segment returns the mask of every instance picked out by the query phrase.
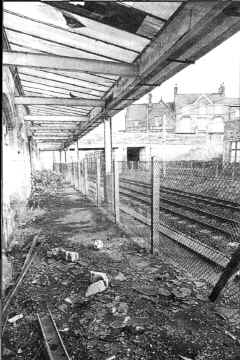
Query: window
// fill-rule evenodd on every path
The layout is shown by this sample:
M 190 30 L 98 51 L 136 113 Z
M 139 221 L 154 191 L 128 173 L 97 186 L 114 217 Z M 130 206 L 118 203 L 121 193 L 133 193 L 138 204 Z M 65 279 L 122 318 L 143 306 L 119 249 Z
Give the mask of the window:
M 177 123 L 177 132 L 182 133 L 189 133 L 193 132 L 193 128 L 192 120 L 190 116 L 184 116 L 180 118 Z
M 210 121 L 209 125 L 208 126 L 208 132 L 213 133 L 223 133 L 224 131 L 224 121 L 222 117 L 216 117 L 211 120 Z
M 230 152 L 231 150 L 230 157 L 230 161 L 231 163 L 236 162 L 240 162 L 240 139 L 239 141 L 235 141 L 231 142 L 231 147 Z

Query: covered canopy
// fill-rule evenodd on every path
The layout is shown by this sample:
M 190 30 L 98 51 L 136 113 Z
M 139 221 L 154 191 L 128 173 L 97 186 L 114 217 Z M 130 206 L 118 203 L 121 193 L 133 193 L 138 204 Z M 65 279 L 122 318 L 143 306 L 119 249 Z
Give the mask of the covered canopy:
M 236 5 L 234 1 L 185 1 L 133 2 L 111 1 L 65 1 L 11 2 L 5 1 L 3 21 L 5 33 L 8 45 L 4 49 L 3 63 L 7 65 L 16 65 L 22 91 L 16 99 L 16 104 L 23 104 L 29 109 L 25 121 L 30 121 L 33 133 L 42 147 L 49 143 L 55 143 L 56 147 L 64 148 L 100 124 L 106 115 L 113 115 L 194 61 L 240 29 L 239 19 L 236 15 Z

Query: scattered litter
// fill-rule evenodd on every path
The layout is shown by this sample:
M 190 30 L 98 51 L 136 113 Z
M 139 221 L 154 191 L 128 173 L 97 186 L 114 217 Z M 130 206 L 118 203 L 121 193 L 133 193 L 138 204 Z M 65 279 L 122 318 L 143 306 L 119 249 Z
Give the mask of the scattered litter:
M 113 305 L 112 311 L 113 315 L 118 316 L 125 316 L 127 314 L 128 310 L 128 304 L 124 302 L 120 302 L 120 303 L 114 306 Z
M 58 309 L 63 312 L 65 312 L 65 309 L 66 311 L 68 306 L 65 304 L 60 304 L 62 305 L 58 306 Z
M 171 293 L 168 289 L 164 288 L 160 288 L 158 289 L 159 295 L 160 295 L 168 297 L 171 296 Z
M 69 331 L 69 327 L 64 327 L 61 329 L 58 330 L 61 332 L 68 332 Z
M 103 246 L 103 241 L 101 240 L 95 240 L 93 246 L 93 247 L 95 250 L 99 250 L 103 249 L 104 245 Z
M 116 359 L 116 356 L 114 355 L 109 357 L 105 360 L 112 360 Z
M 14 324 L 15 327 L 16 321 L 17 321 L 21 319 L 22 317 L 23 319 L 23 314 L 18 314 L 20 315 L 15 315 L 15 316 L 9 319 L 8 318 L 8 322 Z
M 184 360 L 194 360 L 191 358 L 180 355 L 179 356 L 180 358 Z
M 239 243 L 237 242 L 229 242 L 227 245 L 227 247 L 233 249 L 237 249 L 239 245 Z
M 51 249 L 51 251 L 47 251 L 47 256 L 49 257 L 53 256 L 64 260 L 74 262 L 79 260 L 79 255 L 77 252 L 73 251 L 69 251 L 64 249 L 60 247 L 55 248 Z
M 73 303 L 71 299 L 68 297 L 64 299 L 64 301 L 70 304 L 72 304 Z
M 131 317 L 130 319 L 130 316 L 126 316 L 123 322 L 123 324 L 125 324 L 130 321 Z
M 17 352 L 19 354 L 23 353 L 23 351 L 20 347 Z
M 92 296 L 98 293 L 105 291 L 107 288 L 107 287 L 104 281 L 103 280 L 99 280 L 101 281 L 98 281 L 90 285 L 87 289 L 85 296 L 87 297 Z
M 240 340 L 238 340 L 238 338 L 234 335 L 233 334 L 226 330 L 225 329 L 225 334 L 231 338 L 235 341 L 239 342 L 240 344 Z
M 122 274 L 120 271 L 114 278 L 114 280 L 121 281 L 125 281 L 126 279 L 127 278 L 123 275 L 125 274 Z
M 65 259 L 68 261 L 74 262 L 79 260 L 79 254 L 77 252 L 71 251 L 64 251 Z
M 108 278 L 106 274 L 101 272 L 90 271 L 91 277 L 91 282 L 93 283 L 99 280 L 103 280 L 106 286 L 107 288 L 109 284 L 109 282 Z

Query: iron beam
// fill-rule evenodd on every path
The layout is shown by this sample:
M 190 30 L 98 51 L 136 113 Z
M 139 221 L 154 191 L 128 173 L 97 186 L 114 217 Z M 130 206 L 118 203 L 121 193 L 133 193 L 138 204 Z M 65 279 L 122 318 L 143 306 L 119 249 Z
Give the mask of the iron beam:
M 18 105 L 50 105 L 71 106 L 82 106 L 99 107 L 103 107 L 105 103 L 104 101 L 96 99 L 74 98 L 68 98 L 46 97 L 33 97 L 24 96 L 26 97 L 16 96 L 15 99 L 15 104 Z
M 110 61 L 99 60 L 61 56 L 45 54 L 36 54 L 24 52 L 8 51 L 3 51 L 3 65 L 11 65 L 34 68 L 48 68 L 69 71 L 87 72 L 104 74 L 115 75 L 125 77 L 133 76 L 134 77 L 138 75 L 138 68 L 136 64 L 129 64 Z

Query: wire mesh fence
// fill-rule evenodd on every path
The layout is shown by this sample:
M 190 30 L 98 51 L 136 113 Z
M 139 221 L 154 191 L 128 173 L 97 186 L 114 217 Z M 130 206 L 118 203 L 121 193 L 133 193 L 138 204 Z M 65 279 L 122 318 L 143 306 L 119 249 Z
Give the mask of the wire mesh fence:
M 217 283 L 229 263 L 230 258 L 237 250 L 240 244 L 240 169 L 239 164 L 228 164 L 224 166 L 218 162 L 195 162 L 191 161 L 171 162 L 163 162 L 154 160 L 142 162 L 113 162 L 110 168 L 106 169 L 104 157 L 99 155 L 86 158 L 82 162 L 55 165 L 72 185 L 91 199 L 97 206 L 101 207 L 115 217 L 115 221 L 125 226 L 140 245 L 153 252 L 159 253 L 168 260 L 182 267 L 196 278 L 206 280 L 213 286 Z M 227 301 L 240 302 L 240 276 L 236 275 L 239 270 L 240 262 L 240 257 L 233 271 L 224 285 L 224 291 L 221 291 L 221 296 Z

